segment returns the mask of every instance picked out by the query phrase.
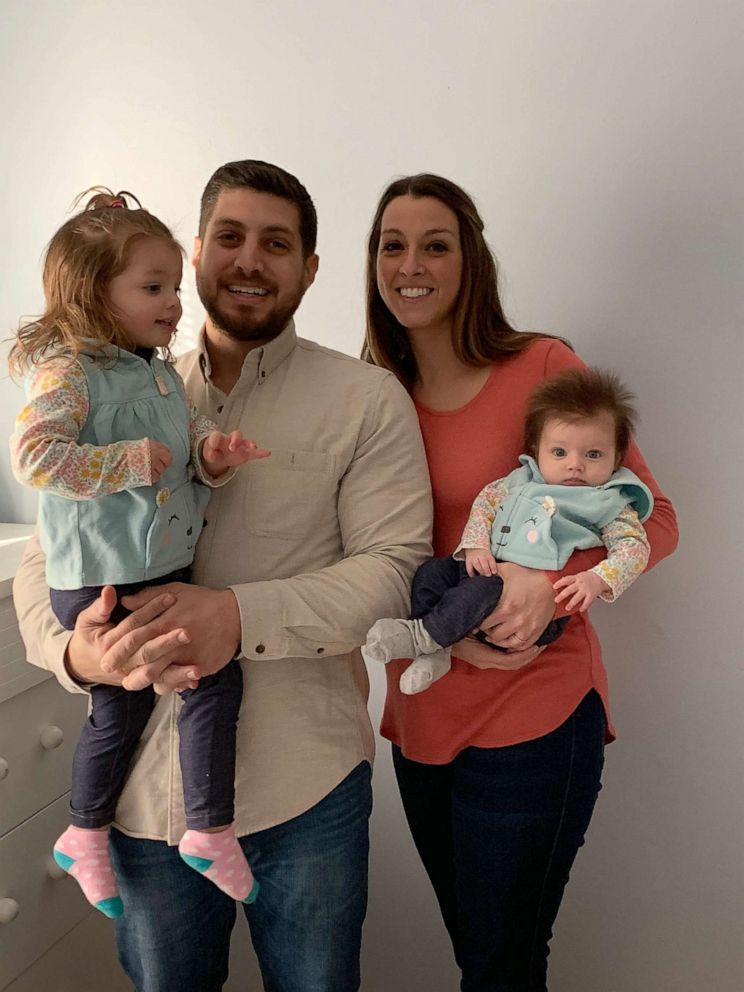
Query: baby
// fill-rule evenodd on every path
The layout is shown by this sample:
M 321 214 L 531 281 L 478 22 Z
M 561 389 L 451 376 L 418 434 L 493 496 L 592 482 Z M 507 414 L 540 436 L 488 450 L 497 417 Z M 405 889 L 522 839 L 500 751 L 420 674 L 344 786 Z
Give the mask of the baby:
M 498 604 L 503 588 L 497 562 L 507 561 L 542 570 L 562 570 L 574 550 L 605 545 L 607 557 L 591 569 L 555 581 L 556 603 L 564 603 L 566 611 L 587 610 L 597 597 L 612 603 L 646 568 L 650 549 L 643 525 L 653 509 L 653 496 L 636 475 L 620 466 L 631 439 L 635 414 L 630 402 L 632 396 L 613 375 L 594 369 L 570 369 L 542 383 L 531 395 L 526 409 L 525 448 L 520 467 L 507 477 L 488 484 L 476 498 L 460 542 L 452 556 L 431 559 L 418 569 L 412 587 L 412 620 L 382 619 L 372 626 L 361 652 L 366 660 L 386 663 L 395 658 L 414 658 L 399 680 L 402 693 L 419 693 L 450 670 L 450 647 L 477 629 Z M 554 619 L 536 641 L 539 646 L 557 640 L 569 618 Z M 527 646 L 515 635 L 515 648 Z

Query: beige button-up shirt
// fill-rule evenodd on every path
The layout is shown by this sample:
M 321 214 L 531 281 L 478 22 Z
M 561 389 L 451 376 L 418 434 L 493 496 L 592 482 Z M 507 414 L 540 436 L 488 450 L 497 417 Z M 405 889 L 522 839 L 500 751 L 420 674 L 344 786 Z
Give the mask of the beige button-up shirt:
M 292 322 L 274 341 L 247 354 L 237 385 L 227 396 L 212 384 L 204 342 L 177 363 L 193 403 L 224 430 L 239 429 L 272 451 L 271 457 L 244 465 L 229 484 L 212 492 L 194 564 L 193 582 L 216 588 L 231 587 L 238 600 L 242 626 L 244 694 L 238 730 L 236 789 L 236 829 L 240 836 L 287 821 L 321 800 L 362 760 L 373 758 L 373 735 L 366 709 L 368 681 L 358 648 L 375 619 L 407 614 L 410 582 L 415 568 L 430 554 L 431 502 L 428 474 L 417 419 L 409 397 L 392 374 L 297 337 Z M 177 843 L 185 828 L 176 723 L 180 697 L 160 697 L 142 738 L 117 810 L 116 825 L 131 835 Z M 13 588 L 21 630 L 31 663 L 50 669 L 68 691 L 84 691 L 65 671 L 63 659 L 68 637 L 50 611 L 43 556 L 35 539 L 31 542 Z

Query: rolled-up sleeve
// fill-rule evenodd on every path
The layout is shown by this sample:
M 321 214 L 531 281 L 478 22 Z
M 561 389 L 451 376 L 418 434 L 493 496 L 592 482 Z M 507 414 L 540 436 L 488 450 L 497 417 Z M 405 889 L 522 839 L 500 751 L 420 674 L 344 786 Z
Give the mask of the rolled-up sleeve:
M 38 535 L 34 535 L 27 544 L 23 558 L 16 574 L 13 586 L 13 595 L 20 631 L 27 653 L 27 660 L 34 665 L 52 672 L 62 687 L 71 692 L 86 692 L 85 688 L 72 679 L 65 666 L 65 655 L 72 633 L 61 626 L 52 612 L 45 572 L 46 559 L 38 539 Z

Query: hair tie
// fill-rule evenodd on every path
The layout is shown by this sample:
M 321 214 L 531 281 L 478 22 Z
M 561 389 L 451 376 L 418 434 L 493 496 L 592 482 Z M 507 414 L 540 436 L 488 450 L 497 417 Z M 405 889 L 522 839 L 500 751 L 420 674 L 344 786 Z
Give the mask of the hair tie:
M 114 197 L 109 205 L 110 208 L 126 208 L 126 203 L 122 196 L 119 196 Z

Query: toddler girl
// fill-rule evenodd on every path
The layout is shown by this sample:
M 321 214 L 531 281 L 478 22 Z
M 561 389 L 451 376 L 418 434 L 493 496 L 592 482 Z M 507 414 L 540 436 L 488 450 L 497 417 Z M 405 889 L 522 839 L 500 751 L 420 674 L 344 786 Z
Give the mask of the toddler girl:
M 20 411 L 10 446 L 15 477 L 39 491 L 39 526 L 53 610 L 65 629 L 73 630 L 78 613 L 97 599 L 104 585 L 115 585 L 118 599 L 153 584 L 187 580 L 211 487 L 226 483 L 238 465 L 270 454 L 235 431 L 226 436 L 190 405 L 167 350 L 182 312 L 179 296 L 183 252 L 168 228 L 128 194 L 95 188 L 84 209 L 58 229 L 47 249 L 44 267 L 45 313 L 36 321 L 21 327 L 9 358 L 13 374 L 30 373 L 27 405 Z M 178 723 L 187 830 L 179 845 L 181 857 L 235 899 L 251 903 L 259 890 L 233 830 L 235 732 L 242 695 L 241 663 L 236 660 L 183 691 Z M 132 756 L 155 703 L 153 688 L 132 693 L 118 686 L 91 685 L 91 712 L 73 757 L 71 824 L 54 845 L 55 861 L 77 879 L 87 899 L 110 918 L 124 911 L 108 853 L 108 833 Z M 128 612 L 118 605 L 112 618 L 116 623 Z M 166 360 L 157 356 L 158 348 L 166 349 Z M 126 197 L 138 204 L 129 210 Z
M 634 415 L 630 395 L 614 376 L 597 370 L 572 369 L 540 384 L 528 400 L 525 428 L 525 454 L 520 456 L 521 466 L 507 477 L 488 484 L 477 497 L 458 547 L 452 557 L 432 559 L 422 565 L 413 579 L 411 620 L 383 619 L 374 624 L 361 651 L 366 660 L 386 663 L 395 658 L 414 658 L 399 680 L 402 693 L 417 694 L 450 670 L 450 646 L 472 633 L 496 607 L 504 584 L 498 573 L 498 560 L 546 570 L 561 570 L 574 550 L 605 545 L 608 557 L 592 569 L 556 580 L 556 603 L 564 603 L 566 611 L 587 610 L 597 596 L 612 603 L 645 569 L 650 550 L 642 522 L 650 515 L 654 499 L 645 484 L 621 464 L 631 439 Z M 545 646 L 558 638 L 568 618 L 553 620 L 535 643 Z M 515 633 L 515 648 L 526 647 Z M 475 636 L 488 643 L 481 632 Z

